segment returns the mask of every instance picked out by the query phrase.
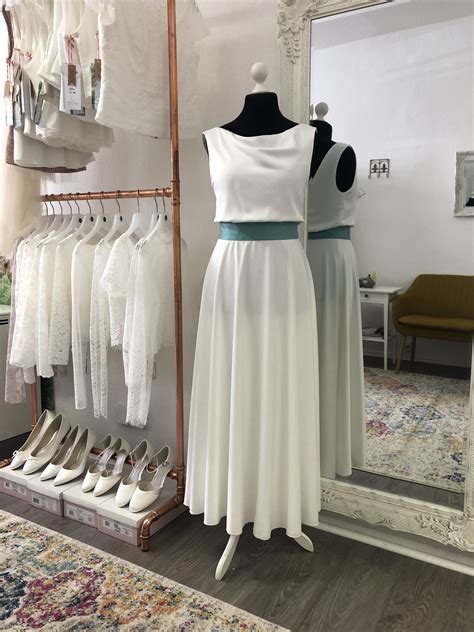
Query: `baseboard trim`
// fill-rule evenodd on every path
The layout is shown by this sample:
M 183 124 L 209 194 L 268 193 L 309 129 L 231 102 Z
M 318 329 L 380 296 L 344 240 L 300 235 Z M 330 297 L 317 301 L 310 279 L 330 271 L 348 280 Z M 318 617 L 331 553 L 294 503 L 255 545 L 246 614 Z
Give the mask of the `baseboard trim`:
M 323 531 L 354 540 L 444 568 L 474 577 L 474 554 L 458 550 L 452 547 L 446 546 L 412 535 L 366 524 L 341 516 L 327 512 L 323 512 L 320 516 L 320 522 L 317 528 Z

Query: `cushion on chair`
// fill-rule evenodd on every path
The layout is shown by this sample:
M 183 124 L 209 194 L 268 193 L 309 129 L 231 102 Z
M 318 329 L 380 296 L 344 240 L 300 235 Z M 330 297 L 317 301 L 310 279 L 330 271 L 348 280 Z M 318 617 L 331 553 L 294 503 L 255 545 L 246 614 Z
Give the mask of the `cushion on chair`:
M 399 322 L 403 325 L 411 327 L 417 327 L 425 329 L 434 329 L 457 332 L 464 333 L 474 333 L 474 320 L 462 318 L 447 318 L 432 316 L 414 314 L 416 315 L 407 315 L 399 317 Z

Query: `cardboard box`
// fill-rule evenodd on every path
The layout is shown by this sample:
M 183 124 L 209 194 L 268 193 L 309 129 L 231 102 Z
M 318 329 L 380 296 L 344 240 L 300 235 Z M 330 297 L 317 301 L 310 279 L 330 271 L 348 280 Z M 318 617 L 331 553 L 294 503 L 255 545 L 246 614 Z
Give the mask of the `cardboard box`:
M 132 513 L 127 506 L 122 508 L 117 507 L 115 503 L 115 496 L 98 506 L 98 529 L 102 532 L 131 544 L 140 545 L 140 532 L 142 524 L 147 515 L 162 505 L 176 494 L 176 483 L 169 478 L 165 483 L 162 494 L 155 503 L 146 508 L 143 512 L 137 513 Z M 154 534 L 172 521 L 186 510 L 185 505 L 181 505 L 166 514 L 151 525 L 150 534 Z
M 64 516 L 63 506 L 64 504 L 63 496 L 64 492 L 72 487 L 77 485 L 77 480 L 71 482 L 67 484 L 59 486 L 54 486 L 54 478 L 46 481 L 42 481 L 39 477 L 27 482 L 27 487 L 30 493 L 30 497 L 29 502 L 34 506 L 59 516 Z
M 10 465 L 4 468 L 0 468 L 0 491 L 12 496 L 23 499 L 29 503 L 31 496 L 27 484 L 40 476 L 41 470 L 37 472 L 27 475 L 23 473 L 22 468 L 12 470 Z
M 97 511 L 99 506 L 109 500 L 115 498 L 115 488 L 110 492 L 101 496 L 94 497 L 92 492 L 82 492 L 82 477 L 76 485 L 65 490 L 63 494 L 63 512 L 64 516 L 90 526 L 98 527 Z

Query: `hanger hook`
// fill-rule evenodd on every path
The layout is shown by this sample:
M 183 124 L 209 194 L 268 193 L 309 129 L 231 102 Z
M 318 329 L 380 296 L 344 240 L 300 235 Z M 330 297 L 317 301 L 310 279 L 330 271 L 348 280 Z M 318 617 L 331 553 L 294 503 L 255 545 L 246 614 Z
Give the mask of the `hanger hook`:
M 159 214 L 159 212 L 157 199 L 157 195 L 159 191 L 160 190 L 156 189 L 155 196 L 154 195 L 154 200 L 156 211 L 157 217 Z
M 138 212 L 140 212 L 140 191 L 141 190 L 137 189 L 137 202 Z
M 72 207 L 69 199 L 65 200 L 67 201 L 70 211 L 71 216 L 73 213 Z
M 60 208 L 61 214 L 62 215 L 63 215 L 63 211 L 62 202 L 61 200 L 58 200 Z
M 77 208 L 77 213 L 80 214 L 81 214 L 81 212 L 78 202 L 77 198 L 74 200 Z
M 101 211 L 103 215 L 105 213 L 102 198 L 99 198 L 99 200 L 101 207 Z M 104 193 L 102 190 L 101 192 L 102 196 Z
M 50 205 L 52 210 L 52 214 L 54 215 L 56 214 L 55 211 L 54 206 L 52 200 L 49 200 Z
M 86 198 L 86 202 L 88 206 L 89 210 L 89 213 L 91 222 L 93 221 L 92 212 L 90 203 L 89 198 Z M 90 192 L 88 192 L 88 195 L 90 195 Z
M 165 201 L 165 197 L 164 194 L 162 198 L 163 207 L 164 217 L 166 221 L 167 219 L 167 214 Z

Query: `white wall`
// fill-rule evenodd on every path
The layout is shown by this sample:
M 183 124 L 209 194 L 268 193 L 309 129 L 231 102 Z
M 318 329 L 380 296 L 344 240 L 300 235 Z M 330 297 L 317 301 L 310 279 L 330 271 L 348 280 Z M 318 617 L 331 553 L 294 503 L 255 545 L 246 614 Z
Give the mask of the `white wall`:
M 474 274 L 474 219 L 453 217 L 456 151 L 474 150 L 473 101 L 473 17 L 464 17 L 384 34 L 321 49 L 315 40 L 312 56 L 311 102 L 327 101 L 330 107 L 327 119 L 334 127 L 333 139 L 352 144 L 358 157 L 359 185 L 368 193 L 358 203 L 358 221 L 353 233 L 360 275 L 376 270 L 378 284 L 407 286 L 420 273 Z M 466 345 L 420 341 L 419 359 L 465 365 L 469 364 L 469 352 Z M 368 178 L 370 158 L 391 158 L 391 178 Z M 323 22 L 317 30 L 325 31 Z
M 279 92 L 279 67 L 277 41 L 276 9 L 274 0 L 245 0 L 237 1 L 198 1 L 207 20 L 212 34 L 201 43 L 201 65 L 199 77 L 200 98 L 204 129 L 222 124 L 235 118 L 241 109 L 244 96 L 254 87 L 248 70 L 255 61 L 264 61 L 269 67 L 268 87 Z M 186 281 L 195 307 L 184 314 L 186 330 L 190 333 L 185 342 L 185 420 L 188 416 L 197 311 L 205 269 L 217 236 L 217 231 L 213 224 L 214 198 L 209 182 L 208 163 L 201 139 L 180 142 L 180 153 L 182 189 L 182 234 L 188 245 L 191 264 L 187 270 Z M 138 430 L 120 425 L 125 415 L 126 394 L 120 353 L 111 352 L 109 364 L 109 421 L 94 420 L 91 405 L 84 411 L 74 411 L 72 367 L 68 367 L 68 374 L 55 379 L 56 408 L 67 415 L 71 422 L 89 424 L 100 434 L 107 432 L 120 433 L 133 444 L 142 438 L 150 438 L 157 446 L 169 441 L 174 442 L 174 349 L 159 353 L 157 360 L 157 379 L 153 384 L 149 421 L 146 429 Z M 117 141 L 112 149 L 101 152 L 96 163 L 84 174 L 59 178 L 45 188 L 49 191 L 80 191 L 155 187 L 167 184 L 169 180 L 169 142 L 117 132 Z M 151 212 L 154 207 L 153 200 L 142 200 L 140 206 L 142 211 Z M 133 211 L 136 203 L 121 202 L 121 208 Z M 106 204 L 106 208 L 117 208 L 113 202 Z

